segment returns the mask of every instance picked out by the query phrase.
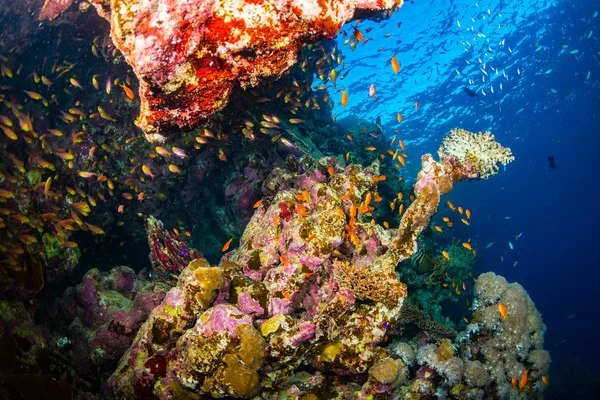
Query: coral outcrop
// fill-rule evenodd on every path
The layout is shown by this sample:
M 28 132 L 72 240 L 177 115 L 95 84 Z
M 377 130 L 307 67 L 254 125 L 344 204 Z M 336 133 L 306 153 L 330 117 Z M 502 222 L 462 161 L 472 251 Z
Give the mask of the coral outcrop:
M 403 215 L 398 230 L 387 229 L 371 221 L 373 193 L 377 190 L 379 167 L 377 162 L 365 169 L 357 165 L 340 166 L 331 157 L 315 161 L 307 155 L 299 160 L 289 159 L 285 168 L 277 168 L 263 184 L 264 198 L 242 236 L 238 248 L 226 254 L 216 268 L 201 257 L 190 263 L 179 275 L 177 283 L 146 321 L 109 382 L 115 396 L 123 399 L 144 397 L 173 398 L 204 396 L 249 398 L 258 394 L 273 395 L 295 378 L 295 371 L 300 365 L 342 377 L 360 375 L 368 379 L 360 387 L 351 382 L 335 390 L 359 391 L 366 396 L 399 388 L 407 379 L 406 362 L 382 347 L 389 329 L 400 322 L 406 287 L 396 278 L 395 267 L 401 261 L 407 259 L 417 250 L 416 239 L 436 210 L 442 194 L 447 193 L 458 180 L 477 177 L 472 170 L 462 172 L 461 160 L 440 150 L 441 164 L 430 155 L 423 156 L 423 170 L 419 173 L 415 199 Z M 441 354 L 447 369 L 463 367 L 448 339 L 442 353 L 432 346 L 433 356 L 420 355 L 417 359 L 428 360 Z M 460 382 L 461 374 L 445 378 L 450 382 Z M 433 370 L 421 374 L 423 380 L 438 373 Z
M 68 356 L 72 357 L 73 364 L 81 375 L 104 373 L 110 372 L 116 362 L 128 348 L 141 323 L 146 320 L 149 314 L 162 300 L 169 287 L 148 277 L 147 271 L 136 274 L 130 267 L 120 266 L 105 272 L 94 269 L 89 270 L 83 278 L 80 284 L 65 291 L 59 303 L 59 310 L 62 318 L 68 325 L 64 338 L 58 341 L 57 347 L 61 348 L 68 344 Z
M 139 95 L 141 102 L 137 125 L 144 130 L 148 139 L 154 141 L 164 140 L 164 126 L 191 127 L 222 109 L 236 87 L 246 88 L 254 86 L 268 78 L 280 77 L 296 63 L 299 50 L 305 45 L 335 36 L 342 25 L 362 11 L 380 11 L 400 6 L 403 0 L 347 0 L 331 2 L 308 2 L 285 0 L 269 1 L 236 1 L 232 0 L 194 1 L 173 0 L 169 1 L 97 0 L 92 3 L 101 15 L 111 23 L 111 39 L 125 57 L 140 81 Z M 48 0 L 47 3 L 67 3 L 63 0 Z M 42 16 L 55 15 L 46 11 Z M 52 9 L 48 4 L 44 9 Z

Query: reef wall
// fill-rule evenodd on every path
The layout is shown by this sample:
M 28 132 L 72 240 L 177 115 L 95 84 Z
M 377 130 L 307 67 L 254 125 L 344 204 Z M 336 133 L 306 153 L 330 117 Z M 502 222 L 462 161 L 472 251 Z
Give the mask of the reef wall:
M 139 79 L 140 114 L 136 122 L 150 141 L 164 141 L 165 127 L 191 128 L 224 108 L 235 89 L 256 86 L 259 82 L 280 77 L 296 63 L 299 51 L 305 45 L 334 37 L 342 25 L 362 12 L 379 12 L 401 6 L 404 0 L 381 0 L 305 1 L 290 0 L 264 1 L 214 0 L 209 1 L 155 0 L 94 0 L 93 4 L 100 15 L 108 20 L 111 26 L 111 38 Z M 51 18 L 68 8 L 72 0 L 47 0 L 39 18 Z

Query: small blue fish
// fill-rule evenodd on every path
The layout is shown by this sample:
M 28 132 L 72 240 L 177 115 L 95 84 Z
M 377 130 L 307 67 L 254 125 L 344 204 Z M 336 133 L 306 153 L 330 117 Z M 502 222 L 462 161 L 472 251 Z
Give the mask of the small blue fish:
M 512 251 L 514 249 L 513 245 L 509 240 L 508 242 L 509 247 Z
M 185 251 L 185 247 L 182 247 L 181 250 L 181 256 L 184 257 L 186 252 Z
M 503 263 L 504 261 L 504 260 L 502 256 L 500 258 Z
M 521 237 L 523 233 L 522 232 L 514 238 L 516 239 L 514 240 L 517 240 Z
M 518 263 L 518 261 L 515 261 L 513 265 L 513 267 L 516 267 Z
M 485 249 L 488 249 L 493 246 L 493 244 L 495 243 L 491 242 L 489 243 L 488 243 Z
M 511 219 L 511 217 L 509 216 L 505 216 L 506 221 L 507 220 Z

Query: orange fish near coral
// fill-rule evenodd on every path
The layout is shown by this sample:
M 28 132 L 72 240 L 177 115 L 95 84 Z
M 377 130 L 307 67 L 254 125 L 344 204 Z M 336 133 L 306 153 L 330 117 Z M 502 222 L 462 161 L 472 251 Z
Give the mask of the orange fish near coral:
M 548 379 L 546 375 L 542 375 L 541 379 L 544 384 L 547 385 L 548 385 Z
M 437 226 L 433 227 L 435 228 L 435 230 L 441 233 L 443 233 L 443 231 L 441 227 Z
M 259 207 L 262 203 L 263 199 L 262 199 L 258 200 L 258 201 L 254 203 L 253 208 L 255 209 Z
M 125 93 L 127 97 L 131 100 L 133 100 L 135 96 L 134 95 L 133 91 L 124 83 L 122 83 L 118 86 L 121 86 Z
M 465 247 L 467 249 L 471 251 L 473 250 L 471 245 L 468 243 L 466 242 L 462 244 L 464 248 Z
M 501 315 L 505 321 L 506 318 L 507 320 L 507 308 L 505 304 L 499 303 L 498 306 L 498 310 Z
M 402 122 L 403 118 L 402 114 L 399 111 L 397 114 L 397 120 L 399 123 Z
M 456 209 L 456 208 L 452 202 L 451 201 L 447 201 L 447 204 L 452 211 L 455 211 Z
M 528 380 L 528 376 L 529 368 L 526 368 L 519 382 L 519 389 L 523 390 L 522 389 L 526 386 Z
M 443 251 L 442 253 L 443 257 L 447 260 L 450 260 L 450 257 L 448 252 L 447 251 Z
M 229 249 L 230 245 L 234 238 L 232 236 L 232 238 L 228 240 L 225 244 L 222 249 L 222 252 L 226 252 Z
M 142 170 L 144 174 L 150 176 L 153 180 L 156 176 L 156 175 L 152 173 L 151 169 L 146 165 L 145 164 L 142 166 Z
M 513 388 L 517 389 L 515 388 L 517 388 L 517 383 L 518 383 L 516 378 L 514 376 L 511 381 L 512 383 Z

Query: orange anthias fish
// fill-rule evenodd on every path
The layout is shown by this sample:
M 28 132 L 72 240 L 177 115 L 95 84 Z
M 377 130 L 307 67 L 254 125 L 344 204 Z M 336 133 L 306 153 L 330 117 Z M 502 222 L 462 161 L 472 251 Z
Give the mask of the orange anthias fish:
M 168 168 L 170 172 L 175 173 L 181 173 L 181 171 L 176 165 L 170 164 Z
M 152 173 L 151 169 L 146 165 L 145 164 L 142 166 L 142 170 L 144 174 L 150 176 L 153 180 L 156 176 L 156 175 Z
M 437 226 L 433 227 L 435 228 L 435 230 L 441 233 L 443 233 L 443 231 L 441 227 Z
M 226 252 L 229 249 L 230 245 L 234 238 L 233 237 L 227 241 L 224 245 L 222 249 L 222 252 Z
M 402 123 L 403 117 L 399 111 L 397 114 L 397 120 L 400 124 L 401 121 Z
M 443 251 L 442 253 L 443 257 L 447 260 L 450 260 L 450 257 L 448 252 L 447 251 Z
M 131 100 L 133 100 L 135 96 L 134 95 L 133 91 L 126 85 L 124 84 L 126 83 L 121 83 L 120 85 L 123 89 L 127 97 Z
M 548 385 L 548 379 L 546 375 L 542 375 L 541 380 L 542 378 L 542 382 L 546 385 Z
M 502 319 L 507 319 L 507 308 L 504 304 L 500 303 L 498 305 L 498 310 L 501 315 L 504 318 Z
M 396 56 L 392 56 L 391 59 L 391 65 L 393 70 L 395 74 L 398 74 L 400 70 L 400 65 L 396 58 Z
M 513 388 L 517 389 L 515 388 L 517 388 L 517 383 L 518 383 L 516 378 L 514 376 L 511 381 L 512 383 Z
M 471 213 L 469 209 L 468 208 L 465 212 L 466 215 L 469 220 L 471 216 Z
M 522 389 L 526 386 L 528 380 L 528 376 L 529 368 L 526 368 L 519 382 L 519 389 L 523 390 Z
M 417 111 L 419 108 L 420 102 L 417 100 L 415 104 L 415 107 Z
M 259 207 L 262 203 L 263 199 L 258 200 L 255 204 L 254 202 L 253 208 L 255 209 Z
M 462 244 L 464 248 L 465 247 L 467 249 L 471 251 L 473 250 L 471 245 L 468 243 L 466 242 Z
M 343 107 L 345 107 L 347 103 L 348 99 L 348 96 L 346 90 L 344 90 L 346 89 L 342 90 L 341 105 Z

